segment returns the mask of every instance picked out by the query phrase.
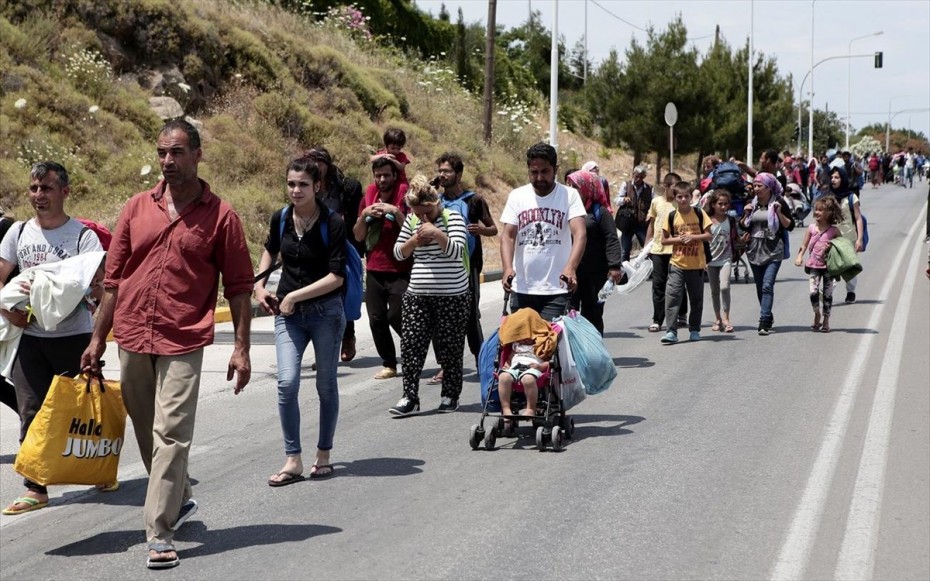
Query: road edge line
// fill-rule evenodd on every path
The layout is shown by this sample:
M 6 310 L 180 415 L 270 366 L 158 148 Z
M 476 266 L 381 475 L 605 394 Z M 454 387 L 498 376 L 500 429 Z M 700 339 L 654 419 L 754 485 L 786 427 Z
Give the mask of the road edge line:
M 918 261 L 924 249 L 919 246 L 914 248 L 911 264 L 905 276 L 904 289 L 897 306 L 884 355 L 872 404 L 870 418 L 860 460 L 845 531 L 834 578 L 855 580 L 872 578 L 875 561 L 875 549 L 877 544 L 876 529 L 882 501 L 887 460 L 900 366 L 903 357 L 905 333 L 909 320 L 908 313 L 913 297 L 918 267 L 913 264 Z
M 833 479 L 857 393 L 862 381 L 867 356 L 877 335 L 865 335 L 851 358 L 851 365 L 821 440 L 821 446 L 813 465 L 806 485 L 770 577 L 774 580 L 791 579 L 800 579 L 806 570 L 811 550 L 819 528 L 824 507 Z M 870 317 L 867 328 L 877 328 L 892 289 L 899 284 L 896 276 L 888 276 L 879 295 L 881 302 Z M 922 211 L 905 236 L 890 272 L 895 273 L 900 271 L 905 255 L 911 248 L 907 243 L 915 234 L 919 226 L 924 225 Z

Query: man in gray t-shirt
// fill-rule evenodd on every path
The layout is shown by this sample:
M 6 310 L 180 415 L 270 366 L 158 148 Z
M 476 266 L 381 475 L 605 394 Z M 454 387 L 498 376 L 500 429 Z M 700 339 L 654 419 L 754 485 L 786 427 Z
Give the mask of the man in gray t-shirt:
M 22 270 L 41 264 L 60 261 L 87 252 L 103 250 L 97 235 L 64 212 L 64 202 L 70 192 L 67 170 L 58 163 L 46 161 L 33 164 L 30 175 L 29 200 L 36 217 L 12 225 L 0 243 L 0 281 L 4 281 L 17 265 Z M 10 379 L 15 387 L 21 421 L 21 442 L 25 437 L 29 426 L 41 407 L 55 374 L 75 376 L 81 372 L 80 357 L 90 341 L 92 327 L 91 314 L 83 302 L 53 331 L 48 331 L 27 320 L 26 312 L 2 310 L 0 314 L 12 324 L 24 329 Z M 45 507 L 49 501 L 46 487 L 25 479 L 26 493 L 5 508 L 2 514 L 19 514 Z

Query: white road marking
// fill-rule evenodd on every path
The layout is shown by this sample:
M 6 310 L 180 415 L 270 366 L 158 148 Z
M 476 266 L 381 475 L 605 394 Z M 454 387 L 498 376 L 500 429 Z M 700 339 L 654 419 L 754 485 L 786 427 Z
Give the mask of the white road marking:
M 824 433 L 820 449 L 813 465 L 807 484 L 770 577 L 775 580 L 802 578 L 808 563 L 811 549 L 819 528 L 826 499 L 829 492 L 857 393 L 861 384 L 869 352 L 878 335 L 866 334 L 851 357 L 852 363 L 828 424 Z M 900 283 L 898 275 L 906 253 L 914 248 L 913 240 L 918 228 L 925 223 L 922 213 L 915 221 L 899 250 L 879 295 L 880 304 L 874 310 L 866 327 L 876 329 L 884 314 L 884 307 L 892 290 L 897 291 Z
M 883 357 L 864 446 L 862 452 L 844 537 L 835 573 L 835 579 L 850 580 L 872 579 L 879 516 L 882 500 L 887 460 L 896 393 L 910 306 L 918 270 L 918 260 L 924 252 L 922 245 L 913 245 L 914 256 L 905 276 L 903 292 L 898 303 L 888 342 Z

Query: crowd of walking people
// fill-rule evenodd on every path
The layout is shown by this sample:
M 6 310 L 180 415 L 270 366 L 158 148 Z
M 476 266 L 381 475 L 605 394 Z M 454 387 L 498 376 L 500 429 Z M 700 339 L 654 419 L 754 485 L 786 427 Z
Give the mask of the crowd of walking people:
M 205 347 L 212 342 L 215 302 L 220 280 L 232 313 L 235 341 L 227 372 L 239 394 L 250 381 L 250 327 L 252 299 L 275 320 L 278 404 L 285 463 L 266 483 L 276 488 L 304 480 L 299 399 L 302 359 L 311 345 L 319 410 L 318 438 L 308 478 L 329 478 L 335 473 L 330 459 L 339 413 L 337 366 L 356 357 L 356 330 L 350 308 L 353 256 L 364 256 L 364 304 L 380 366 L 374 380 L 402 377 L 398 402 L 388 413 L 404 417 L 421 411 L 420 376 L 431 344 L 442 371 L 429 381 L 442 384 L 438 412 L 456 412 L 462 390 L 465 347 L 477 359 L 483 340 L 479 305 L 483 252 L 481 238 L 499 234 L 486 198 L 463 187 L 464 159 L 446 152 L 435 161 L 436 178 L 406 174 L 405 134 L 393 128 L 384 134 L 384 146 L 371 159 L 371 183 L 366 187 L 343 174 L 325 147 L 309 149 L 282 169 L 288 204 L 270 217 L 256 280 L 240 217 L 198 174 L 202 151 L 198 129 L 185 121 L 170 121 L 158 133 L 156 150 L 163 177 L 152 189 L 135 194 L 123 207 L 107 249 L 104 277 L 66 321 L 50 332 L 19 309 L 2 310 L 6 323 L 24 330 L 2 400 L 19 414 L 24 439 L 55 375 L 98 374 L 110 331 L 119 348 L 121 390 L 149 478 L 143 515 L 150 568 L 167 568 L 179 564 L 173 533 L 198 510 L 187 473 Z M 875 155 L 859 161 L 842 154 L 809 162 L 767 149 L 756 167 L 711 156 L 704 160 L 704 176 L 693 184 L 670 172 L 656 188 L 646 182 L 647 167 L 638 165 L 613 199 L 595 161 L 564 174 L 564 184 L 557 181 L 559 158 L 555 148 L 540 142 L 525 153 L 529 183 L 510 192 L 499 219 L 502 286 L 509 292 L 511 312 L 528 306 L 549 322 L 573 307 L 604 334 L 604 306 L 597 293 L 607 283 L 621 284 L 636 243 L 652 260 L 652 316 L 647 328 L 666 344 L 678 342 L 678 329 L 686 327 L 690 341 L 701 340 L 705 275 L 710 283 L 714 332 L 734 333 L 730 283 L 732 267 L 744 255 L 752 272 L 759 304 L 758 335 L 769 335 L 775 328 L 775 285 L 782 261 L 790 257 L 787 233 L 802 221 L 790 196 L 792 183 L 813 206 L 813 217 L 793 262 L 809 274 L 814 331 L 830 332 L 833 283 L 823 259 L 831 238 L 844 237 L 862 252 L 867 236 L 858 196 Z M 8 281 L 14 272 L 104 249 L 99 235 L 65 211 L 70 184 L 67 170 L 57 162 L 39 162 L 30 169 L 29 197 L 35 216 L 9 225 L 0 245 L 0 280 Z M 26 479 L 25 492 L 2 511 L 13 516 L 48 506 L 48 488 Z M 904 181 L 922 178 L 926 160 L 910 151 L 905 157 Z M 277 288 L 269 293 L 266 275 L 277 267 L 282 270 Z M 856 302 L 856 278 L 847 281 L 846 303 Z M 97 486 L 102 491 L 117 489 L 118 481 Z

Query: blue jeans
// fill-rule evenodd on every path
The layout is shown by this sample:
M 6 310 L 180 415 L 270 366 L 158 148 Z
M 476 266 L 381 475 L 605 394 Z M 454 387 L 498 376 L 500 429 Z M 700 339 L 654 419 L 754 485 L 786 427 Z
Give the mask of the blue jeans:
M 750 263 L 750 267 L 752 271 L 756 287 L 757 297 L 760 304 L 760 324 L 768 329 L 772 326 L 774 318 L 772 312 L 774 300 L 774 287 L 777 274 L 781 264 L 781 260 L 775 260 L 765 264 L 758 265 Z
M 320 402 L 320 428 L 317 448 L 321 450 L 332 449 L 339 408 L 339 399 L 337 381 L 337 369 L 343 332 L 346 323 L 341 296 L 335 296 L 299 304 L 291 316 L 277 316 L 275 322 L 275 338 L 278 372 L 278 405 L 287 456 L 301 454 L 300 433 L 300 414 L 298 397 L 302 356 L 308 345 L 312 340 L 317 368 L 316 375 L 316 386 Z

